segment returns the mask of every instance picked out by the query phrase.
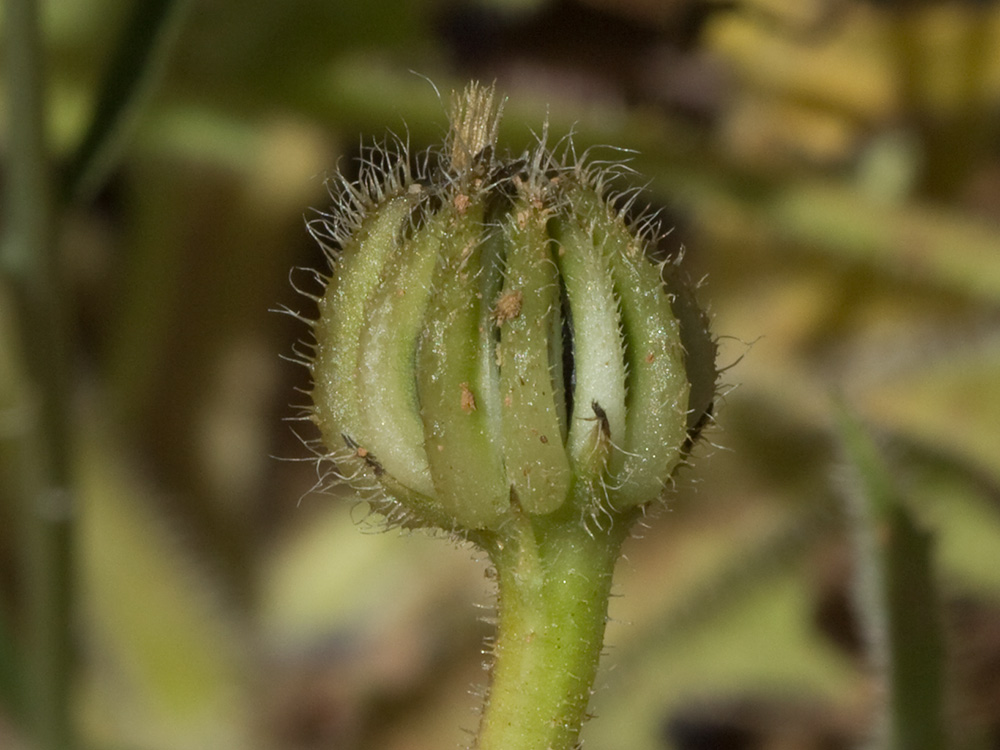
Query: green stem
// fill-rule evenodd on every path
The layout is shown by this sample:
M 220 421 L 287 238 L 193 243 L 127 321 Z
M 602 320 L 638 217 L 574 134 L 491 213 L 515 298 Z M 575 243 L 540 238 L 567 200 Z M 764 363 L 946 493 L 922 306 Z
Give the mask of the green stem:
M 9 167 L 4 206 L 6 223 L 0 254 L 0 270 L 9 280 L 16 302 L 23 350 L 31 388 L 16 448 L 21 466 L 20 505 L 23 535 L 19 541 L 23 560 L 27 643 L 25 707 L 36 734 L 36 746 L 44 750 L 63 750 L 73 745 L 70 705 L 73 652 L 70 628 L 72 575 L 71 535 L 73 506 L 70 483 L 70 443 L 65 289 L 57 263 L 51 173 L 46 142 L 42 37 L 37 3 L 32 0 L 8 0 L 4 21 L 8 101 Z
M 169 55 L 178 36 L 187 8 L 191 4 L 189 0 L 144 0 L 133 4 L 132 13 L 104 76 L 91 122 L 71 160 L 63 187 L 64 197 L 71 200 L 87 199 L 99 187 L 113 167 L 132 134 L 140 112 L 164 75 Z
M 632 519 L 618 516 L 610 528 L 589 530 L 576 514 L 558 520 L 521 515 L 487 546 L 496 569 L 499 591 L 499 616 L 492 679 L 476 745 L 479 750 L 570 750 L 575 747 L 587 710 L 603 642 L 613 570 Z
M 869 657 L 885 686 L 885 701 L 880 707 L 876 731 L 881 735 L 881 746 L 893 750 L 941 750 L 949 745 L 946 728 L 945 649 L 932 534 L 918 524 L 870 433 L 843 407 L 838 414 L 839 430 L 845 453 L 859 481 L 859 491 L 847 497 L 855 548 L 856 583 L 854 587 L 857 609 L 869 643 Z

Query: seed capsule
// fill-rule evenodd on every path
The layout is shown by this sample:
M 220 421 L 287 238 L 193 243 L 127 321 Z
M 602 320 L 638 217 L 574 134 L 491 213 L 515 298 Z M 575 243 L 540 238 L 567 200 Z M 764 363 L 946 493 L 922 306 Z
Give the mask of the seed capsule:
M 314 330 L 312 417 L 328 447 L 338 473 L 392 519 L 411 526 L 436 526 L 459 532 L 497 529 L 515 514 L 577 513 L 581 518 L 617 512 L 657 500 L 690 446 L 689 425 L 700 424 L 715 388 L 714 344 L 700 316 L 695 331 L 682 332 L 659 267 L 646 258 L 651 232 L 634 230 L 606 198 L 600 173 L 578 164 L 562 164 L 541 145 L 517 160 L 496 157 L 498 115 L 493 90 L 473 85 L 454 101 L 448 149 L 414 177 L 402 152 L 399 163 L 380 170 L 368 163 L 360 184 L 349 188 L 350 209 L 328 218 L 320 233 L 335 238 L 331 271 Z M 691 404 L 690 372 L 699 372 L 699 403 Z M 684 346 L 714 361 L 693 368 Z

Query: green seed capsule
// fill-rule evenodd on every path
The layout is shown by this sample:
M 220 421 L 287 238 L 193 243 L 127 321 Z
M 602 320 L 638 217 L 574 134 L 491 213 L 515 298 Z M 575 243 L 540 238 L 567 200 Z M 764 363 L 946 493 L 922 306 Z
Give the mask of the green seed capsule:
M 390 167 L 382 183 L 371 165 L 351 195 L 354 211 L 335 223 L 356 228 L 343 234 L 315 328 L 316 356 L 312 365 L 314 418 L 339 473 L 393 520 L 413 526 L 435 526 L 462 533 L 493 532 L 522 515 L 596 518 L 657 500 L 689 447 L 689 425 L 700 424 L 714 392 L 715 364 L 699 362 L 695 398 L 685 349 L 714 353 L 714 345 L 700 317 L 685 309 L 684 319 L 698 321 L 699 330 L 682 332 L 658 268 L 645 257 L 646 235 L 631 230 L 585 167 L 560 165 L 540 144 L 526 159 L 500 159 L 495 155 L 497 119 L 492 90 L 472 87 L 455 106 L 449 152 L 427 160 L 418 185 L 406 168 Z

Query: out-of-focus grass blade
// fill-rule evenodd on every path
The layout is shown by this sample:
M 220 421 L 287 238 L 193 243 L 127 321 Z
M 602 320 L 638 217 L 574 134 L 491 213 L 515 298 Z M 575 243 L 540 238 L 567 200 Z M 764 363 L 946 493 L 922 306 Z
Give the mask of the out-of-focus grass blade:
M 167 521 L 153 510 L 152 493 L 157 492 L 122 458 L 127 452 L 118 446 L 98 417 L 91 417 L 87 434 L 80 439 L 79 469 L 81 505 L 78 541 L 80 565 L 80 607 L 86 617 L 88 661 L 78 698 L 81 725 L 90 728 L 89 739 L 96 746 L 142 747 L 148 750 L 196 750 L 207 747 L 227 750 L 248 747 L 244 671 L 245 643 L 241 641 L 241 631 L 212 579 L 201 573 Z
M 132 132 L 138 114 L 161 78 L 179 32 L 185 11 L 190 4 L 190 0 L 141 0 L 134 3 L 132 13 L 107 68 L 98 94 L 92 119 L 71 161 L 64 185 L 63 195 L 70 200 L 85 198 L 98 188 L 115 163 Z
M 887 687 L 879 746 L 894 750 L 941 750 L 947 746 L 944 719 L 944 639 L 938 593 L 934 575 L 932 535 L 915 521 L 875 443 L 866 430 L 846 409 L 839 409 L 838 428 L 842 445 L 857 485 L 847 498 L 855 544 L 856 600 L 861 623 L 869 639 L 870 656 Z

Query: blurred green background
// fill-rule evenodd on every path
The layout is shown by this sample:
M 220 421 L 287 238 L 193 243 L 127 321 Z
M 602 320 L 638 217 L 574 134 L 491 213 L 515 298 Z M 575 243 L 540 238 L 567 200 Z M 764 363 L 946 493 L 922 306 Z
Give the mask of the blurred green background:
M 114 136 L 52 221 L 67 341 L 68 423 L 75 510 L 69 539 L 73 659 L 65 680 L 81 747 L 96 750 L 272 749 L 419 750 L 464 747 L 475 727 L 492 595 L 485 562 L 473 550 L 421 534 L 382 533 L 363 507 L 312 490 L 317 474 L 294 430 L 307 372 L 284 358 L 307 330 L 279 306 L 311 315 L 311 301 L 295 293 L 325 261 L 304 229 L 305 217 L 330 205 L 324 178 L 356 170 L 361 147 L 394 131 L 419 149 L 440 141 L 446 130 L 444 96 L 471 78 L 492 81 L 509 97 L 500 140 L 517 153 L 544 127 L 602 159 L 628 158 L 667 229 L 663 250 L 685 248 L 687 267 L 712 315 L 726 372 L 715 423 L 663 508 L 652 511 L 620 566 L 586 747 L 595 750 L 854 748 L 873 726 L 882 680 L 850 595 L 864 481 L 836 422 L 839 402 L 866 425 L 916 522 L 930 533 L 948 645 L 947 709 L 954 748 L 1000 749 L 1000 3 L 871 0 L 416 0 L 123 2 L 119 0 L 51 0 L 42 4 L 48 133 L 54 172 L 69 181 L 99 98 L 133 90 L 105 74 L 126 31 L 161 6 L 167 20 L 138 48 L 154 51 Z M 14 273 L 0 287 L 0 747 L 24 747 L 25 658 L 32 633 L 32 536 L 23 525 L 25 447 L 39 393 L 26 352 L 41 333 L 19 310 Z M 11 119 L 0 124 L 0 180 L 9 176 Z M 8 61 L 0 75 L 5 110 L 17 72 Z M 937 616 L 918 600 L 909 612 L 916 621 Z

